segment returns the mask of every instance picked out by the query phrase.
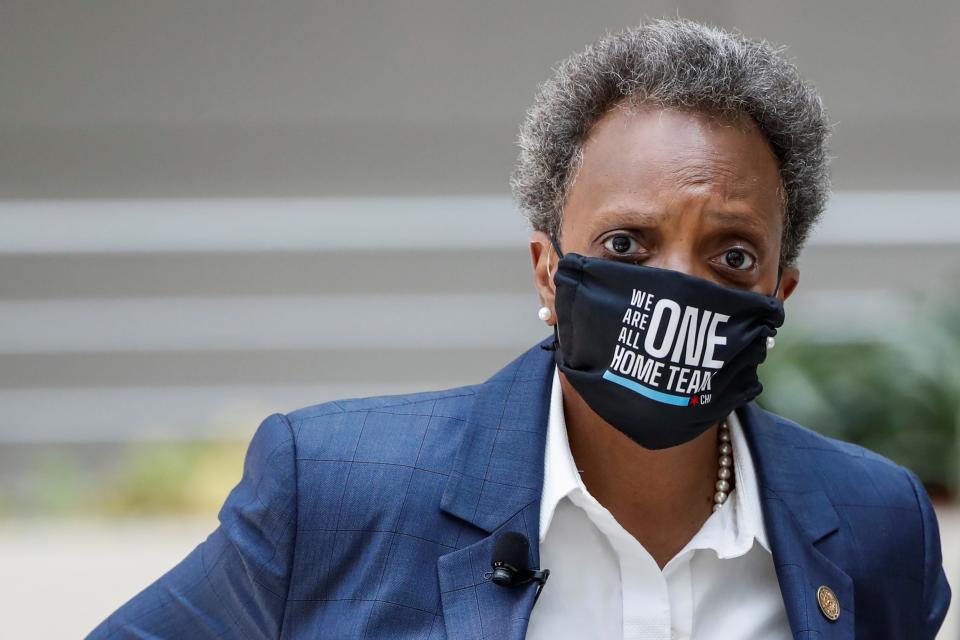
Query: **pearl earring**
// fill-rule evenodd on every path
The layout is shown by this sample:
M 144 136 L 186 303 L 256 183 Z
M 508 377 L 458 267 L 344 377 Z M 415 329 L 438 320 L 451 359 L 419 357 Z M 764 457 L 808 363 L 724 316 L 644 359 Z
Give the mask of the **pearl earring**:
M 543 305 L 538 311 L 538 316 L 541 321 L 546 322 L 551 318 L 552 314 L 551 309 Z
M 766 349 L 770 349 L 774 348 L 775 344 L 775 340 L 773 336 L 768 336 L 766 339 Z

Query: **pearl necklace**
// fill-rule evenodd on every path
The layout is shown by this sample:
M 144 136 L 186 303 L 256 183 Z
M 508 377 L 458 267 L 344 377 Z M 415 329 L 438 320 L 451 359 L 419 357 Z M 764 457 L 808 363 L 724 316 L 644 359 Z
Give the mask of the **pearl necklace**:
M 726 501 L 731 490 L 733 475 L 733 464 L 731 438 L 726 420 L 724 420 L 720 425 L 718 437 L 719 443 L 719 465 L 717 474 L 718 478 L 715 487 L 716 491 L 713 497 L 714 504 L 711 511 L 715 512 L 718 511 Z

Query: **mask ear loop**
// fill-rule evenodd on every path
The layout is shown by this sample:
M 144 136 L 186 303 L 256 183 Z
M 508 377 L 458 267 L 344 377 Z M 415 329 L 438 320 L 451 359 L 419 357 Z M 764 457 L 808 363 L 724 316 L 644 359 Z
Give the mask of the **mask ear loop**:
M 541 345 L 541 348 L 546 351 L 556 351 L 559 347 L 559 332 L 558 328 L 559 324 L 559 320 L 558 318 L 553 327 L 554 331 L 554 339 L 551 345 Z M 550 233 L 549 236 L 552 244 L 559 258 L 563 258 L 563 253 L 560 249 L 559 244 L 554 234 Z M 549 253 L 547 259 L 547 270 L 551 280 L 552 280 L 556 272 L 552 275 L 550 275 L 549 264 Z
M 778 268 L 778 272 L 777 283 L 774 291 L 771 297 L 776 297 L 778 291 L 780 286 L 782 277 L 783 268 L 781 264 Z
M 559 257 L 562 258 L 564 254 L 561 250 L 557 239 L 554 234 L 550 234 L 549 236 L 552 244 Z

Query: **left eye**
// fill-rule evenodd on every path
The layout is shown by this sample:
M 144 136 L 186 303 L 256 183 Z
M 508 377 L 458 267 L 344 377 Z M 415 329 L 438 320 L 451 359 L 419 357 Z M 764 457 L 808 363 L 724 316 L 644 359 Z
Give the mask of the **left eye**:
M 739 270 L 746 270 L 751 268 L 755 262 L 752 256 L 742 249 L 736 248 L 732 248 L 724 253 L 723 258 L 724 264 L 731 268 Z
M 639 244 L 631 237 L 623 234 L 618 234 L 606 239 L 603 244 L 606 249 L 612 253 L 617 254 L 626 254 L 636 250 Z

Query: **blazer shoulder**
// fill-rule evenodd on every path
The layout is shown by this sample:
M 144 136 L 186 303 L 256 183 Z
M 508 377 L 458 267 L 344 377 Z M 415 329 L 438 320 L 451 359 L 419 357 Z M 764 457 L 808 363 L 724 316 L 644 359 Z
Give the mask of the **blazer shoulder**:
M 361 554 L 385 553 L 383 532 L 405 532 L 411 540 L 436 540 L 453 549 L 459 530 L 439 508 L 442 494 L 453 469 L 475 394 L 473 386 L 445 390 L 339 400 L 306 407 L 287 413 L 296 439 L 296 463 L 301 500 L 299 526 L 304 538 L 326 546 L 333 539 L 341 540 L 330 562 L 337 566 L 349 566 Z M 318 597 L 313 591 L 338 588 L 313 574 L 296 587 L 293 598 L 305 601 Z
M 468 406 L 480 385 L 467 385 L 443 390 L 430 390 L 411 393 L 367 396 L 332 400 L 310 405 L 287 412 L 285 416 L 294 427 L 305 423 L 322 422 L 325 417 L 338 414 L 361 413 L 375 411 L 399 415 L 434 410 L 438 407 L 445 410 L 462 410 Z
M 761 408 L 773 420 L 781 438 L 791 443 L 802 461 L 803 467 L 820 478 L 822 487 L 836 505 L 848 505 L 852 507 L 887 507 L 918 512 L 922 509 L 921 501 L 929 501 L 925 493 L 921 496 L 917 496 L 916 487 L 919 483 L 912 471 L 887 457 L 865 447 L 821 434 L 792 420 Z
M 459 433 L 469 416 L 479 384 L 440 390 L 350 398 L 324 402 L 291 411 L 285 414 L 294 434 L 298 460 L 390 462 L 414 466 L 435 447 L 437 438 L 452 442 L 451 432 Z M 450 449 L 453 443 L 447 442 L 445 449 Z

